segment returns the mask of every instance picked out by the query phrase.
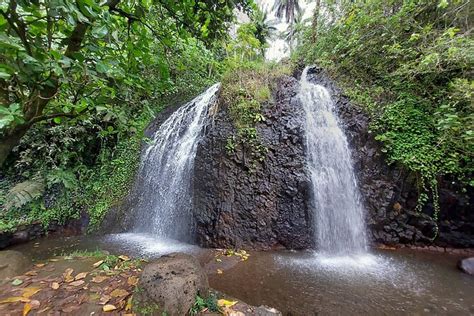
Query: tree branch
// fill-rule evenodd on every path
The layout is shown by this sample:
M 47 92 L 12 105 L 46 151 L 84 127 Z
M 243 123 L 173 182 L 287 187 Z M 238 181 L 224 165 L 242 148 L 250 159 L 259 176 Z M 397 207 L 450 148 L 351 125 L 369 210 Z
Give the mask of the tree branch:
M 66 113 L 53 113 L 55 114 L 51 114 L 39 116 L 33 118 L 26 123 L 26 125 L 30 126 L 38 122 L 51 119 L 58 117 L 64 117 L 73 118 L 78 116 L 80 114 Z

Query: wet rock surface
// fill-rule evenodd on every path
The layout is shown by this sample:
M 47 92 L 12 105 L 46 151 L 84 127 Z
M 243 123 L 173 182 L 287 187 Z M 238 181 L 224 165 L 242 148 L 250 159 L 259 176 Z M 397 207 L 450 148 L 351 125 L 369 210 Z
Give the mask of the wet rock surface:
M 463 259 L 458 262 L 458 268 L 462 271 L 468 274 L 473 275 L 474 275 L 474 257 L 470 257 L 470 258 Z
M 256 125 L 261 142 L 267 149 L 264 160 L 260 162 L 251 160 L 251 150 L 244 144 L 238 144 L 233 152 L 226 151 L 226 143 L 236 132 L 225 104 L 221 104 L 212 124 L 207 127 L 203 138 L 199 145 L 195 161 L 194 192 L 194 212 L 198 244 L 207 247 L 239 248 L 243 247 L 259 249 L 279 248 L 283 247 L 297 249 L 312 247 L 311 217 L 308 206 L 309 196 L 309 180 L 305 172 L 304 159 L 304 145 L 303 110 L 297 98 L 298 84 L 297 79 L 290 77 L 283 77 L 278 81 L 272 101 L 262 105 L 262 113 L 266 120 Z
M 277 83 L 273 102 L 263 105 L 262 110 L 266 120 L 257 126 L 262 143 L 269 149 L 264 161 L 252 168 L 248 152 L 239 147 L 232 155 L 225 150 L 226 142 L 235 132 L 226 107 L 221 105 L 212 125 L 208 126 L 202 141 L 199 146 L 195 162 L 194 197 L 197 240 L 199 244 L 208 247 L 248 247 L 263 249 L 283 247 L 296 249 L 313 247 L 313 238 L 310 199 L 310 187 L 305 168 L 304 128 L 304 113 L 297 97 L 298 83 L 296 78 L 284 77 Z M 418 193 L 415 179 L 396 165 L 388 165 L 380 145 L 369 131 L 369 117 L 348 99 L 322 69 L 312 68 L 309 72 L 309 78 L 314 82 L 325 86 L 331 93 L 351 148 L 354 166 L 365 208 L 370 239 L 374 242 L 391 245 L 403 244 L 419 246 L 433 245 L 443 247 L 474 248 L 474 214 L 469 206 L 474 204 L 472 192 L 461 193 L 456 184 L 447 179 L 440 179 L 440 218 L 438 222 L 439 233 L 436 239 L 436 225 L 432 217 L 434 209 L 430 202 L 420 212 L 415 211 Z
M 434 211 L 433 206 L 430 202 L 419 212 L 415 211 L 417 201 L 418 191 L 415 184 L 416 180 L 401 169 L 394 165 L 388 165 L 386 160 L 381 150 L 381 144 L 376 141 L 369 130 L 369 118 L 362 110 L 353 104 L 349 100 L 322 69 L 313 68 L 311 74 L 313 82 L 323 85 L 330 90 L 338 112 L 339 119 L 343 126 L 351 148 L 353 161 L 361 192 L 367 212 L 367 222 L 369 230 L 369 236 L 374 242 L 392 245 L 399 244 L 405 244 L 421 246 L 433 244 L 442 247 L 451 247 L 470 248 L 474 247 L 474 213 L 469 206 L 474 203 L 472 192 L 461 193 L 457 186 L 447 179 L 440 179 L 439 193 L 441 212 L 438 224 L 439 230 L 439 236 L 433 240 L 436 234 L 436 226 L 432 216 Z
M 0 249 L 2 249 L 18 244 L 26 243 L 32 240 L 37 239 L 46 235 L 54 236 L 55 235 L 67 236 L 78 235 L 85 232 L 88 222 L 88 218 L 86 214 L 82 214 L 81 218 L 69 221 L 65 224 L 61 224 L 54 222 L 50 223 L 46 229 L 41 222 L 36 222 L 18 226 L 15 231 L 8 231 L 0 232 Z
M 187 315 L 194 303 L 197 295 L 203 297 L 207 297 L 209 292 L 209 288 L 207 276 L 197 260 L 192 256 L 180 253 L 176 253 L 164 256 L 146 266 L 141 275 L 136 296 L 134 297 L 136 301 L 137 311 L 144 310 L 152 310 L 154 315 L 161 315 L 165 313 L 169 315 Z
M 8 250 L 0 251 L 0 280 L 2 280 L 16 276 L 21 274 L 26 271 L 31 264 L 31 261 L 25 256 L 21 253 L 16 251 Z

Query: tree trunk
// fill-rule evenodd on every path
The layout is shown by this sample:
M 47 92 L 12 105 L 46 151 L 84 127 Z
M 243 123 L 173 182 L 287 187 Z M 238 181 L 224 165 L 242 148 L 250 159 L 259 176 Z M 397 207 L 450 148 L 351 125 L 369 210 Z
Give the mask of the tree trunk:
M 21 139 L 35 122 L 40 121 L 40 119 L 44 109 L 48 103 L 55 95 L 58 90 L 59 83 L 55 80 L 54 83 L 54 87 L 48 87 L 40 92 L 34 92 L 25 106 L 23 110 L 25 123 L 17 125 L 6 131 L 3 136 L 0 136 L 0 167 L 2 167 L 10 152 L 19 144 Z
M 0 167 L 2 166 L 13 149 L 15 147 L 18 145 L 21 139 L 26 133 L 30 127 L 23 125 L 16 127 L 12 129 L 5 135 L 0 138 Z
M 312 28 L 312 44 L 315 44 L 317 39 L 317 35 L 318 21 L 320 9 L 321 0 L 316 0 L 316 4 L 313 15 Z

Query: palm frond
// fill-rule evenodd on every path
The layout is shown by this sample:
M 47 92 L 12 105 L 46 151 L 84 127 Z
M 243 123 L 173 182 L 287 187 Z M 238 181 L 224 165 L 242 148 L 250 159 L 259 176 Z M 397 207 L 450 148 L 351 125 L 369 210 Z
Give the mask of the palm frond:
M 40 180 L 26 180 L 28 181 L 21 182 L 17 184 L 11 188 L 6 196 L 5 210 L 8 210 L 12 208 L 19 208 L 24 205 L 31 201 L 40 196 L 44 193 L 45 187 L 44 182 Z

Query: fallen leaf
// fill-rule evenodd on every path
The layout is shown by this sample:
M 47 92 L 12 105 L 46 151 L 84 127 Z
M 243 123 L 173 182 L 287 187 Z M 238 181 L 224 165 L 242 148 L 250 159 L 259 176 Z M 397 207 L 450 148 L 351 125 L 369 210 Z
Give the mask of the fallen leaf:
M 72 274 L 74 270 L 71 268 L 67 268 L 64 273 L 63 275 L 65 276 L 68 275 L 72 275 Z
M 51 288 L 55 290 L 59 289 L 60 286 L 58 282 L 54 282 L 51 284 Z
M 112 298 L 108 295 L 104 295 L 99 299 L 99 303 L 100 305 L 104 305 Z
M 45 266 L 47 264 L 43 263 L 38 263 L 40 264 L 35 264 L 35 267 L 41 268 Z
M 130 311 L 132 310 L 132 306 L 133 296 L 129 296 L 131 297 L 127 300 L 126 308 L 125 306 L 125 311 Z
M 128 285 L 135 286 L 137 285 L 139 280 L 138 277 L 134 276 L 130 276 L 127 281 Z
M 74 277 L 72 277 L 72 274 L 74 270 L 71 268 L 67 268 L 63 274 L 64 281 L 68 283 L 72 282 L 73 280 L 74 282 Z
M 78 280 L 84 279 L 87 275 L 89 273 L 85 272 L 83 272 L 78 274 L 77 274 L 75 278 L 76 282 Z
M 23 280 L 19 279 L 15 279 L 10 283 L 14 286 L 17 286 L 22 284 L 23 282 Z
M 122 255 L 118 256 L 119 259 L 123 261 L 128 261 L 131 259 L 127 256 L 125 255 Z
M 217 302 L 218 306 L 221 307 L 231 307 L 237 303 L 237 301 L 231 301 L 223 299 L 219 299 Z
M 59 261 L 59 259 L 53 258 L 48 260 L 51 262 L 55 262 Z
M 106 276 L 95 276 L 92 280 L 92 282 L 96 283 L 100 283 L 109 278 Z
M 29 298 L 34 295 L 40 291 L 41 291 L 41 289 L 36 287 L 29 287 L 24 289 L 23 288 L 23 292 L 22 296 L 26 298 Z
M 25 303 L 23 310 L 23 311 L 22 315 L 25 316 L 30 312 L 32 307 L 31 306 L 29 303 Z
M 38 272 L 34 271 L 29 271 L 25 273 L 25 275 L 30 276 L 34 276 L 38 275 Z
M 83 285 L 85 282 L 84 280 L 79 280 L 77 281 L 71 282 L 70 284 L 71 286 L 75 286 L 75 287 Z
M 217 274 L 223 274 L 223 271 L 221 269 L 217 269 Z
M 129 292 L 125 291 L 127 290 L 121 289 L 117 289 L 113 290 L 110 294 L 112 297 L 120 297 L 129 295 Z
M 23 297 L 11 297 L 4 299 L 0 301 L 0 304 L 10 303 L 21 302 L 27 302 L 31 301 L 27 298 Z
M 94 269 L 95 268 L 99 267 L 103 262 L 104 264 L 104 260 L 101 260 L 93 264 Z
M 216 258 L 215 261 L 218 262 L 222 262 L 222 259 L 218 258 Z
M 108 305 L 103 306 L 103 310 L 104 312 L 108 312 L 118 309 L 113 305 L 108 304 Z

